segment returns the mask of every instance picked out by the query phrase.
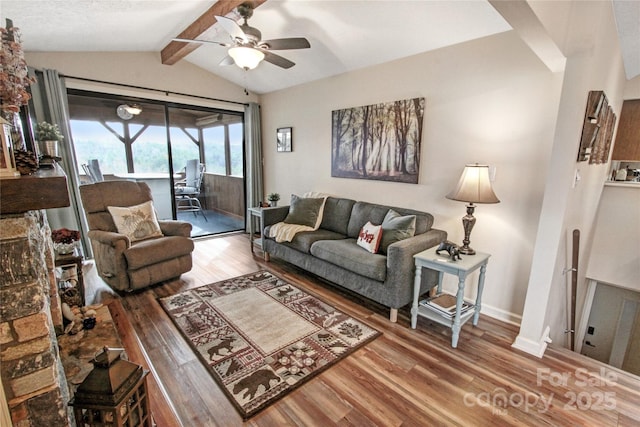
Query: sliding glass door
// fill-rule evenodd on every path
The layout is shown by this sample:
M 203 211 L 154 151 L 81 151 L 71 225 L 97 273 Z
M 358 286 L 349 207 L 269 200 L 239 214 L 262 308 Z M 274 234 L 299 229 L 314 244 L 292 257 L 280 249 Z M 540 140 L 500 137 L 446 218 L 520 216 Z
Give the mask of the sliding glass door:
M 175 172 L 180 176 L 175 188 L 175 204 L 178 219 L 190 221 L 193 225 L 195 234 L 199 235 L 204 230 L 216 233 L 232 230 L 240 230 L 244 228 L 244 192 L 243 117 L 241 113 L 205 110 L 180 106 L 168 106 L 168 117 L 170 132 L 170 150 Z
M 193 237 L 240 230 L 244 228 L 244 188 L 243 113 L 136 99 L 122 98 L 86 92 L 69 91 L 70 122 L 78 172 L 86 183 L 97 179 L 91 168 L 99 167 L 98 179 L 124 179 L 145 182 L 151 188 L 158 216 L 162 219 L 182 219 L 193 224 Z

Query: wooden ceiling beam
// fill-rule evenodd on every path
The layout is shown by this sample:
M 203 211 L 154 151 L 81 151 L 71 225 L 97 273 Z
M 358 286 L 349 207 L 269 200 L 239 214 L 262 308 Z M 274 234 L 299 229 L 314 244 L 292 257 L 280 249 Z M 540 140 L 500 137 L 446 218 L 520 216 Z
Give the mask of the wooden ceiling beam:
M 219 0 L 177 36 L 175 38 L 190 39 L 196 39 L 200 37 L 217 22 L 215 16 L 225 16 L 241 4 L 247 2 L 247 0 Z M 197 43 L 191 43 L 172 41 L 161 50 L 161 58 L 162 64 L 168 65 L 172 65 L 179 61 L 201 45 Z M 252 0 L 254 9 L 262 4 L 267 0 Z

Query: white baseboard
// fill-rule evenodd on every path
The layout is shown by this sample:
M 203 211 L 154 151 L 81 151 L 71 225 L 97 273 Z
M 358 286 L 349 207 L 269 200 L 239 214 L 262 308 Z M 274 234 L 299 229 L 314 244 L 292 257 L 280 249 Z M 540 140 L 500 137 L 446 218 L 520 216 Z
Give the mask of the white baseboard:
M 481 314 L 485 315 L 504 322 L 517 326 L 521 325 L 522 316 L 517 314 L 506 311 L 489 305 L 482 304 L 481 310 Z
M 512 345 L 512 347 L 533 355 L 537 357 L 542 358 L 547 347 L 547 346 L 551 341 L 549 337 L 550 328 L 548 325 L 539 341 L 535 341 L 528 338 L 526 338 L 521 335 L 518 336 L 515 341 Z
M 481 314 L 485 315 L 504 322 L 517 326 L 521 325 L 522 316 L 487 304 L 483 302 L 481 305 Z M 455 296 L 457 291 L 457 282 L 455 288 L 445 285 L 443 287 L 443 291 Z M 467 295 L 470 301 L 475 301 L 475 295 Z

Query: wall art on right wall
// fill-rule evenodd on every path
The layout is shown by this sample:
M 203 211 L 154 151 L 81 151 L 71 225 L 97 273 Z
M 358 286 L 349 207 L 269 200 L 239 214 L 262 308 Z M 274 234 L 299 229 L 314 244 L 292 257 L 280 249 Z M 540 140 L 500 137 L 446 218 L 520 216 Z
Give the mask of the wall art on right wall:
M 589 164 L 601 164 L 608 160 L 616 119 L 612 109 L 608 102 L 606 95 L 603 91 L 590 91 L 588 96 L 577 161 L 580 162 L 589 160 Z

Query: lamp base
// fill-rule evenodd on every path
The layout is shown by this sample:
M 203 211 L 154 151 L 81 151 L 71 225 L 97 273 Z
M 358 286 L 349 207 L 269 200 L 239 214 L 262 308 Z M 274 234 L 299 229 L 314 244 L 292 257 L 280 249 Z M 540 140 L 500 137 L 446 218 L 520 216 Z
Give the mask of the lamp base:
M 462 218 L 463 226 L 465 234 L 463 241 L 463 246 L 459 248 L 459 253 L 466 255 L 475 255 L 476 251 L 469 246 L 470 240 L 470 235 L 476 221 L 476 219 L 473 215 L 475 209 L 475 205 L 473 203 L 469 203 L 466 207 L 466 215 Z
M 476 253 L 476 251 L 467 245 L 464 245 L 458 249 L 460 254 L 469 255 L 475 255 Z

